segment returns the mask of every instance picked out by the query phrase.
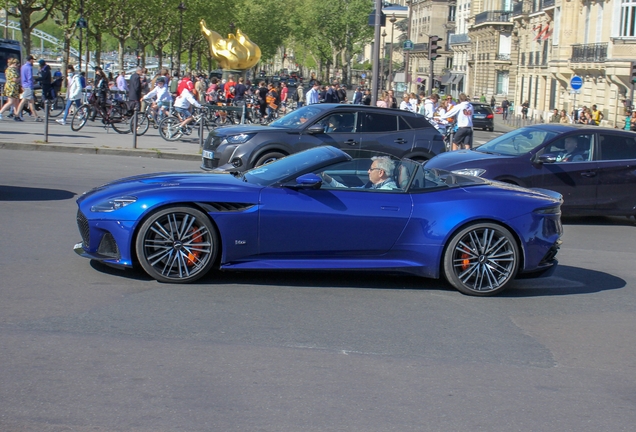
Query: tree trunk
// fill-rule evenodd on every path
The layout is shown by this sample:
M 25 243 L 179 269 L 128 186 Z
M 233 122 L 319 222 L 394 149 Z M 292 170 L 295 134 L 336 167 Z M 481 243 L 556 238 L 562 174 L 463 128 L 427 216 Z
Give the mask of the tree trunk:
M 24 58 L 28 57 L 31 53 L 31 27 L 30 29 L 31 22 L 31 18 L 30 14 L 24 13 L 20 15 L 20 27 L 23 31 L 22 32 L 22 42 L 24 53 Z
M 101 62 L 101 54 L 102 38 L 102 34 L 101 32 L 97 32 L 95 36 L 95 64 L 100 66 Z M 89 51 L 89 45 L 87 40 L 87 54 Z M 89 59 L 87 58 L 86 60 L 88 65 L 88 63 Z
M 156 46 L 157 52 L 156 52 L 158 64 L 158 71 L 162 71 L 161 70 L 163 67 L 163 63 L 162 65 L 163 59 L 163 44 L 158 42 Z
M 124 38 L 120 38 L 118 39 L 119 47 L 119 56 L 118 54 L 119 67 L 120 71 L 126 71 L 125 66 L 124 57 L 125 51 L 124 53 L 125 47 L 125 43 L 126 39 Z

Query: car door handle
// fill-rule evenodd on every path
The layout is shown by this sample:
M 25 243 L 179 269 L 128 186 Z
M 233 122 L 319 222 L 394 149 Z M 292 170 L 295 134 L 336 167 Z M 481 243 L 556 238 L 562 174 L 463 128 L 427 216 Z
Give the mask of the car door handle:
M 598 174 L 594 171 L 584 171 L 586 172 L 582 172 L 579 174 L 583 177 L 586 177 L 591 178 L 596 176 Z
M 398 144 L 403 144 L 408 143 L 408 140 L 406 140 L 402 138 L 399 138 L 393 141 Z
M 392 211 L 399 211 L 399 207 L 391 206 L 380 206 L 381 210 Z
M 350 140 L 345 141 L 346 144 L 350 145 L 354 146 L 352 145 L 356 145 L 359 143 L 353 139 L 348 139 Z

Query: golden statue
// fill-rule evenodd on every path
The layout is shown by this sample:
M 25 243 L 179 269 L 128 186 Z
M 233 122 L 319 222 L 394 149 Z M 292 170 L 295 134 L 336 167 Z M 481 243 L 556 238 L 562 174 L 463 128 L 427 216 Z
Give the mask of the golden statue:
M 232 34 L 228 34 L 228 38 L 224 39 L 220 34 L 207 28 L 205 21 L 201 19 L 200 24 L 202 32 L 208 40 L 211 56 L 216 59 L 222 69 L 228 69 L 243 70 L 248 69 L 255 65 L 260 60 L 261 54 L 260 48 L 255 44 L 243 33 L 237 28 L 236 35 Z

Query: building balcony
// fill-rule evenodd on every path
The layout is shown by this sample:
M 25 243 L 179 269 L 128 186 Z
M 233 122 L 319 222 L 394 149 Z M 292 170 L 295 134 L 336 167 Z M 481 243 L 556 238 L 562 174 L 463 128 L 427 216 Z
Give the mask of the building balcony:
M 530 5 L 525 1 L 521 0 L 522 1 L 518 1 L 514 2 L 512 9 L 512 16 L 516 17 L 519 16 L 524 15 L 529 13 L 530 9 Z
M 571 62 L 580 63 L 594 63 L 605 62 L 607 58 L 607 53 L 608 43 L 596 43 L 594 44 L 580 44 L 572 45 L 572 53 Z
M 508 22 L 512 25 L 511 19 L 512 15 L 512 11 L 506 11 L 500 10 L 498 11 L 486 11 L 475 15 L 475 19 L 474 24 L 476 26 L 485 24 L 490 23 L 508 23 Z
M 466 44 L 470 43 L 470 39 L 468 35 L 469 34 L 463 33 L 465 34 L 454 34 L 450 35 L 449 40 L 449 44 L 451 45 Z
M 541 9 L 545 9 L 547 8 L 554 7 L 555 5 L 555 0 L 541 0 L 540 5 Z
M 500 61 L 511 61 L 511 54 L 497 54 L 495 58 L 495 60 Z

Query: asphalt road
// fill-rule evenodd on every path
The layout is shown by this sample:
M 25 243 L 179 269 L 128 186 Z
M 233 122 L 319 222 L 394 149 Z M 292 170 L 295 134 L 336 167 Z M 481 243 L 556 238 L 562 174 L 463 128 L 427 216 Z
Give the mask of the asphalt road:
M 128 157 L 0 150 L 0 392 L 0 431 L 101 431 L 632 431 L 636 422 L 636 278 L 633 223 L 621 218 L 566 219 L 560 265 L 553 278 L 519 281 L 501 297 L 477 298 L 463 296 L 440 281 L 403 276 L 338 273 L 214 273 L 189 287 L 157 283 L 138 271 L 115 271 L 76 256 L 71 249 L 80 238 L 75 221 L 75 198 L 85 190 L 116 178 L 144 172 L 197 169 L 197 162 Z

